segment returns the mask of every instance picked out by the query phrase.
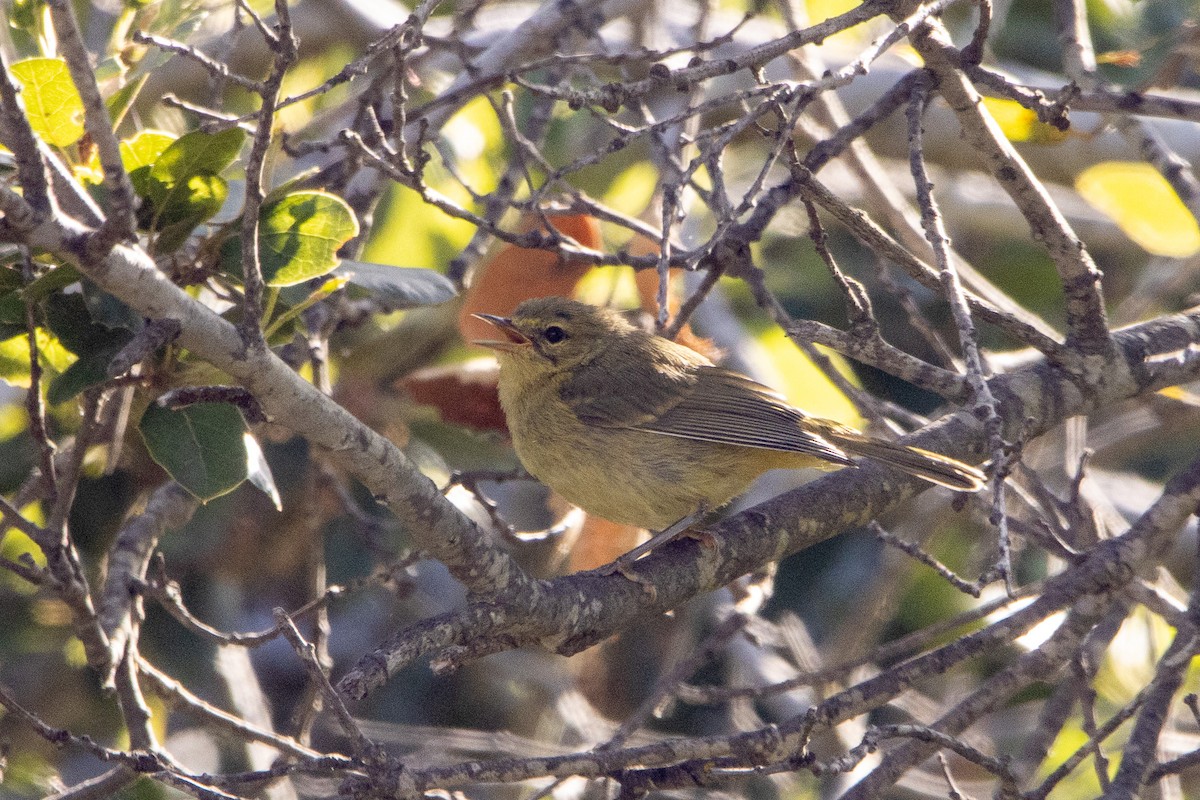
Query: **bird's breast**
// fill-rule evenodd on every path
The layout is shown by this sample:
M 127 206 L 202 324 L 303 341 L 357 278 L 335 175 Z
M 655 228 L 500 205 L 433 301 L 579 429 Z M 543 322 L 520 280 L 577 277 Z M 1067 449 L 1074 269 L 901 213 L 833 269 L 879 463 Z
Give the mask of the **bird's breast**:
M 570 502 L 590 513 L 614 522 L 661 530 L 702 507 L 717 508 L 746 487 L 764 468 L 754 465 L 745 448 L 694 441 L 631 428 L 607 427 L 583 423 L 558 396 L 558 387 L 552 380 L 519 388 L 501 383 L 501 396 L 515 449 L 526 470 Z

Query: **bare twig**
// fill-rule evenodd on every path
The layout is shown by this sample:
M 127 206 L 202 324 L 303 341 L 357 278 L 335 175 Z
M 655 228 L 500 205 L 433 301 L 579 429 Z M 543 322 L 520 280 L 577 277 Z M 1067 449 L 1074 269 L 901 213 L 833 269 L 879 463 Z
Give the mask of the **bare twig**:
M 242 213 L 241 238 L 241 256 L 245 294 L 240 332 L 247 347 L 258 349 L 265 348 L 262 325 L 264 287 L 259 246 L 260 209 L 265 198 L 264 177 L 265 163 L 273 131 L 274 115 L 278 105 L 280 89 L 289 67 L 298 57 L 298 43 L 293 33 L 287 0 L 276 0 L 275 7 L 278 24 L 278 31 L 269 31 L 256 15 L 252 15 L 273 53 L 272 70 L 261 86 L 262 103 L 246 167 L 245 198 Z

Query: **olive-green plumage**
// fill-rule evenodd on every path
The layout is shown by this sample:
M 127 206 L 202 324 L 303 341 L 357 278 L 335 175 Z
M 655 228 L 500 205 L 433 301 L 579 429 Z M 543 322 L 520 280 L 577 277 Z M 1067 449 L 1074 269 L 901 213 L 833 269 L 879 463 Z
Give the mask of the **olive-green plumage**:
M 766 386 L 715 365 L 702 354 L 634 326 L 616 312 L 555 296 L 524 301 L 510 319 L 478 314 L 504 332 L 505 340 L 482 342 L 496 350 L 501 364 L 499 391 L 516 452 L 530 473 L 585 511 L 610 520 L 660 530 L 701 509 L 716 509 L 747 488 L 754 479 L 770 469 L 851 466 L 851 455 L 868 457 L 929 481 L 961 491 L 978 491 L 985 479 L 978 470 L 941 455 L 868 437 L 839 423 L 806 415 Z

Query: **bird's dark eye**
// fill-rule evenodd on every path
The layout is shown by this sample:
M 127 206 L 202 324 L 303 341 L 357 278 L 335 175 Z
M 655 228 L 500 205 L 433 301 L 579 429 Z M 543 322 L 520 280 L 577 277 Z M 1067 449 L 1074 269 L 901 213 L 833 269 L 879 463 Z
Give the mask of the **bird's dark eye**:
M 567 333 L 559 326 L 553 325 L 546 328 L 544 332 L 544 337 L 546 341 L 552 344 L 559 343 L 567 338 Z

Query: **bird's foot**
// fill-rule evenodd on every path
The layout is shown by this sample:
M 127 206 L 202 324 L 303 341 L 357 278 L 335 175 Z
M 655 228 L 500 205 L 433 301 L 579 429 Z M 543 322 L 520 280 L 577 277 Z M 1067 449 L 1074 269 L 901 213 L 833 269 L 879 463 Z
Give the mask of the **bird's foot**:
M 684 537 L 698 540 L 702 546 L 711 547 L 715 541 L 712 535 L 703 530 L 692 529 L 690 525 L 702 517 L 706 513 L 706 509 L 702 508 L 696 512 L 682 519 L 663 530 L 654 534 L 647 540 L 600 569 L 600 574 L 607 575 L 618 573 L 641 586 L 654 599 L 658 593 L 652 583 L 633 570 L 634 563 L 654 550 L 679 538 Z
M 634 567 L 634 561 L 626 560 L 622 557 L 601 569 L 601 574 L 606 575 L 617 573 L 641 587 L 649 596 L 652 603 L 657 599 L 657 589 L 652 581 L 638 574 Z

